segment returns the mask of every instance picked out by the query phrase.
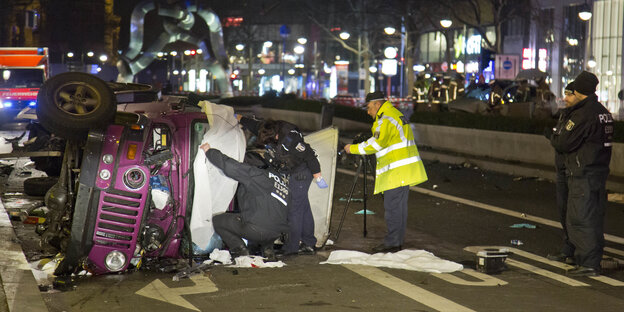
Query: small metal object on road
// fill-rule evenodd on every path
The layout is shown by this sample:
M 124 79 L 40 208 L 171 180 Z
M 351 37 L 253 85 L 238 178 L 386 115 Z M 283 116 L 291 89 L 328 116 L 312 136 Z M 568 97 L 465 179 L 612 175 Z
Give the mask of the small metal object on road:
M 476 257 L 477 255 L 477 271 L 488 274 L 495 274 L 507 269 L 505 262 L 509 254 L 509 250 L 505 248 L 499 249 L 489 248 L 477 252 Z

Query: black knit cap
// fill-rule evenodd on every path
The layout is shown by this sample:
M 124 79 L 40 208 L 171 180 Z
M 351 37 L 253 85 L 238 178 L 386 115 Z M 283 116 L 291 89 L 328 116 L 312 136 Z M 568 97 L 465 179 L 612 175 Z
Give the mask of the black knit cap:
M 575 85 L 573 80 L 572 82 L 568 83 L 568 84 L 565 88 L 565 90 L 568 90 L 573 92 L 574 90 L 575 92 Z
M 385 96 L 383 92 L 379 91 L 375 91 L 370 93 L 369 92 L 366 96 L 365 101 L 367 103 L 374 100 L 384 100 L 385 98 Z
M 589 95 L 595 93 L 597 86 L 599 82 L 598 78 L 593 74 L 586 71 L 582 71 L 576 78 L 573 82 L 574 84 L 574 91 L 575 91 L 584 95 Z

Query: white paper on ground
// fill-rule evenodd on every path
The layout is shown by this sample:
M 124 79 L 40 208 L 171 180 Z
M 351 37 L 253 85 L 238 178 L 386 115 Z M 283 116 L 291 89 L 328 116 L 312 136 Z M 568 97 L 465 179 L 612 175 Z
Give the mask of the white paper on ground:
M 424 250 L 412 250 L 407 249 L 392 253 L 383 253 L 369 254 L 357 251 L 343 250 L 332 251 L 327 260 L 320 264 L 358 264 L 379 267 L 385 267 L 425 272 L 434 273 L 448 273 L 462 270 L 463 266 L 457 263 L 439 258 L 431 253 Z
M 237 182 L 224 175 L 221 170 L 215 167 L 207 160 L 204 152 L 198 147 L 191 147 L 193 152 L 197 153 L 193 166 L 195 181 L 195 187 L 193 201 L 193 207 L 190 225 L 192 240 L 197 246 L 207 246 L 214 232 L 212 221 L 213 215 L 226 211 L 236 191 Z M 209 130 L 205 133 L 202 143 L 209 143 L 211 147 L 219 150 L 224 154 L 238 161 L 243 161 L 246 147 L 245 137 L 235 117 L 232 107 L 215 104 L 207 101 L 203 101 L 198 104 L 206 114 L 209 122 Z
M 209 257 L 212 260 L 217 261 L 223 264 L 230 264 L 232 263 L 231 258 L 229 251 L 225 250 L 214 249 L 210 254 Z

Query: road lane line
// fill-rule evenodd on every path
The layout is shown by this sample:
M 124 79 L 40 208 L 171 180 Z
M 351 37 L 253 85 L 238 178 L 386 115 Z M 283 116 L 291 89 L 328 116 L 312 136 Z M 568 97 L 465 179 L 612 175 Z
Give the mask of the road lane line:
M 471 286 L 499 286 L 506 285 L 509 283 L 492 276 L 476 271 L 472 269 L 465 268 L 460 272 L 469 275 L 481 281 L 469 281 L 452 274 L 444 273 L 432 273 L 430 274 L 450 283 L 458 285 Z
M 567 284 L 571 286 L 589 286 L 589 284 L 584 283 L 567 277 L 547 270 L 536 267 L 532 265 L 508 258 L 506 262 L 508 264 L 531 272 L 554 280 Z
M 515 248 L 511 247 L 499 246 L 468 246 L 463 249 L 476 254 L 478 251 L 490 248 L 493 249 L 508 249 L 512 253 L 520 256 L 558 268 L 565 270 L 569 270 L 575 267 L 561 262 L 550 260 L 544 257 L 540 256 Z M 590 278 L 604 283 L 613 286 L 619 287 L 624 286 L 624 282 L 604 276 L 595 276 Z M 509 262 L 509 261 L 521 263 L 521 262 L 507 258 L 507 263 L 517 266 Z M 586 285 L 572 285 L 575 286 L 589 286 L 585 284 Z M 520 268 L 527 269 L 524 265 Z M 555 278 L 556 280 L 560 280 L 559 278 Z M 528 270 L 533 272 L 533 270 Z M 551 278 L 551 276 L 546 276 Z M 538 272 L 534 272 L 538 274 Z
M 412 299 L 438 311 L 459 312 L 474 312 L 474 310 L 465 307 L 445 298 L 393 276 L 375 267 L 360 265 L 348 265 L 344 264 L 343 266 L 352 271 L 370 280 Z
M 411 186 L 410 190 L 418 192 L 427 195 L 455 202 L 498 213 L 503 214 L 522 219 L 561 229 L 562 227 L 560 222 L 526 214 L 519 212 L 491 205 L 446 194 L 415 186 Z M 624 238 L 608 234 L 604 234 L 605 240 L 624 245 Z M 351 175 L 355 175 L 354 171 L 338 168 L 337 169 L 338 172 Z M 374 178 L 369 176 L 368 178 L 372 180 Z

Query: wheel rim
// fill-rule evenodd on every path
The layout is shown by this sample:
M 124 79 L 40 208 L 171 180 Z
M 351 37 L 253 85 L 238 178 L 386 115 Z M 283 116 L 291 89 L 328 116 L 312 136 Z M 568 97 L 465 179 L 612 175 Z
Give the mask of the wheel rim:
M 88 115 L 94 111 L 100 106 L 102 101 L 100 93 L 94 88 L 86 83 L 78 82 L 71 82 L 65 84 L 58 88 L 54 95 L 54 101 L 57 108 L 68 114 L 76 116 Z

